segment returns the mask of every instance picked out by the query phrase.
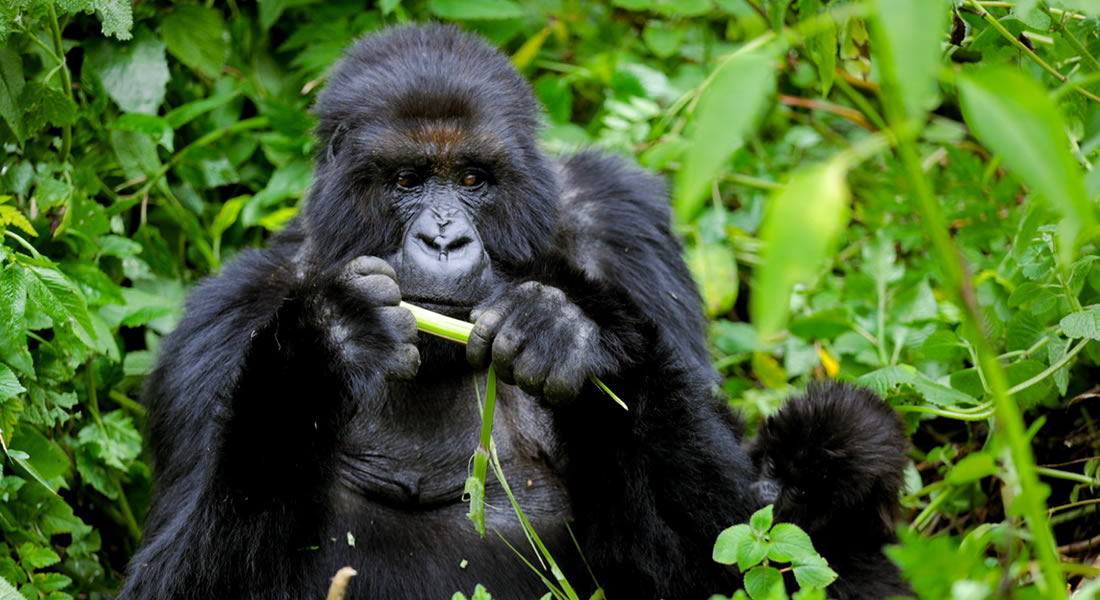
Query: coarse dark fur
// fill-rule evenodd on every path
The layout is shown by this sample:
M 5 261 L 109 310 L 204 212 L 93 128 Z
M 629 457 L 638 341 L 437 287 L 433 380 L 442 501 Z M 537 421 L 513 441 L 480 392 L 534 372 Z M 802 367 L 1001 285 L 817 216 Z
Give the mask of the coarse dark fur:
M 303 214 L 265 250 L 248 251 L 191 295 L 183 322 L 161 345 L 159 363 L 145 391 L 158 491 L 121 597 L 125 600 L 211 598 L 302 599 L 323 597 L 330 578 L 342 565 L 355 567 L 349 599 L 442 598 L 484 583 L 497 598 L 535 598 L 546 592 L 540 580 L 493 532 L 532 556 L 503 490 L 489 478 L 486 539 L 477 537 L 460 498 L 470 455 L 477 446 L 485 365 L 492 359 L 502 379 L 493 434 L 503 468 L 524 510 L 575 586 L 594 588 L 580 554 L 612 598 L 699 598 L 738 587 L 739 573 L 710 559 L 716 535 L 762 506 L 758 492 L 779 489 L 777 511 L 804 525 L 841 575 L 846 598 L 882 596 L 893 572 L 877 548 L 891 533 L 904 439 L 891 413 L 874 397 L 841 386 L 819 387 L 768 424 L 753 456 L 768 462 L 767 482 L 754 487 L 757 469 L 739 443 L 740 426 L 715 393 L 697 294 L 671 230 L 662 183 L 620 160 L 588 151 L 552 162 L 536 146 L 537 109 L 527 85 L 502 55 L 452 26 L 403 27 L 362 39 L 332 73 L 316 107 L 320 143 L 313 186 Z M 420 335 L 400 297 L 476 323 L 468 348 Z M 625 412 L 587 381 L 597 375 L 631 405 Z M 822 483 L 801 470 L 810 463 L 832 476 Z M 567 516 L 580 545 L 579 554 L 565 526 Z

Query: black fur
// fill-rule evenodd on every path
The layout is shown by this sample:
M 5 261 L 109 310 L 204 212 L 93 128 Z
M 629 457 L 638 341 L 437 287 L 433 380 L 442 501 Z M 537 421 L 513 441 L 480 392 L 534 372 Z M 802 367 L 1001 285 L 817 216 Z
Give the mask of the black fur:
M 314 184 L 302 216 L 266 250 L 248 252 L 192 294 L 180 327 L 164 341 L 146 392 L 158 491 L 122 597 L 126 600 L 208 598 L 302 599 L 323 597 L 330 577 L 343 565 L 355 567 L 349 599 L 440 598 L 483 582 L 497 598 L 534 598 L 545 592 L 540 581 L 495 534 L 478 539 L 459 496 L 481 424 L 476 399 L 485 373 L 470 366 L 494 360 L 502 370 L 494 437 L 507 475 L 523 508 L 576 586 L 594 587 L 564 524 L 569 516 L 586 561 L 611 598 L 697 598 L 740 585 L 737 571 L 709 559 L 716 536 L 726 526 L 743 521 L 761 504 L 753 486 L 756 469 L 739 443 L 740 426 L 716 395 L 696 292 L 671 229 L 662 183 L 614 158 L 586 152 L 552 163 L 536 146 L 537 109 L 526 84 L 503 56 L 451 26 L 397 28 L 361 40 L 334 71 L 315 108 L 320 120 Z M 863 561 L 886 568 L 876 544 L 889 537 L 902 450 L 888 409 L 847 388 L 823 388 L 820 407 L 799 400 L 767 427 L 757 449 L 773 452 L 771 479 L 804 486 L 818 507 L 792 511 L 845 577 L 845 598 L 878 596 L 880 573 L 863 570 Z M 414 333 L 398 295 L 475 322 L 475 341 L 467 348 Z M 501 487 L 489 484 L 487 524 L 532 556 Z M 824 444 L 833 480 L 826 485 L 801 475 L 801 466 L 823 460 L 813 444 Z M 597 375 L 630 404 L 629 413 L 616 406 L 587 380 Z M 853 537 L 864 542 L 852 553 L 837 542 Z M 862 520 L 856 509 L 879 517 Z

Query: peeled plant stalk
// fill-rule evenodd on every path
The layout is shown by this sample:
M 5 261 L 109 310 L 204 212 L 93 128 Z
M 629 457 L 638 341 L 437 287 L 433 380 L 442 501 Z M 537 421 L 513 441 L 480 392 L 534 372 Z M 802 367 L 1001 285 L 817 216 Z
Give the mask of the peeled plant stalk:
M 401 306 L 411 311 L 416 319 L 419 330 L 448 340 L 467 345 L 473 327 L 471 323 L 457 319 L 404 302 L 400 302 Z M 629 410 L 627 405 L 598 378 L 594 376 L 590 376 L 589 380 L 625 410 Z

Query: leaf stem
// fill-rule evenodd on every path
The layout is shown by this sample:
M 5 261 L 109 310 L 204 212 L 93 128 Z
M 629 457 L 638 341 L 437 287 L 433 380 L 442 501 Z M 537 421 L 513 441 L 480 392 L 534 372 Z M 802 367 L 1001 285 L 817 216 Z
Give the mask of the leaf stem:
M 1043 371 L 1033 377 L 1018 384 L 1008 390 L 1008 394 L 1013 395 L 1020 392 L 1050 376 L 1064 366 L 1092 340 L 1085 338 L 1069 351 L 1058 361 Z
M 55 55 L 61 67 L 62 88 L 69 99 L 75 102 L 73 97 L 71 77 L 67 64 L 55 6 L 52 2 L 48 6 L 49 23 L 55 51 Z M 62 146 L 59 156 L 59 162 L 65 162 L 70 154 L 72 139 L 72 127 L 70 123 L 62 127 Z

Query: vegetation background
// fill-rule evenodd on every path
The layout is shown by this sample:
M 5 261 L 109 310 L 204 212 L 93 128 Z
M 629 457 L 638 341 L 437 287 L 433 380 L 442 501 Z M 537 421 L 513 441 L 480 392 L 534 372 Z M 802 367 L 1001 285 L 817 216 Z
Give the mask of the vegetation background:
M 100 598 L 117 590 L 128 558 L 138 543 L 152 485 L 142 442 L 141 380 L 151 369 L 158 342 L 177 323 L 188 288 L 293 218 L 310 183 L 312 99 L 344 46 L 356 36 L 389 24 L 428 19 L 459 22 L 500 46 L 529 78 L 546 111 L 542 141 L 551 152 L 589 145 L 624 154 L 669 177 L 678 228 L 710 318 L 709 339 L 731 403 L 757 422 L 810 380 L 834 376 L 874 387 L 903 415 L 914 438 L 900 545 L 890 551 L 922 598 L 1095 598 L 1100 550 L 1100 422 L 1100 276 L 1097 216 L 1100 174 L 1100 0 L 616 0 L 596 2 L 573 0 L 281 0 L 188 2 L 109 0 L 3 0 L 0 4 L 0 517 L 0 600 Z

